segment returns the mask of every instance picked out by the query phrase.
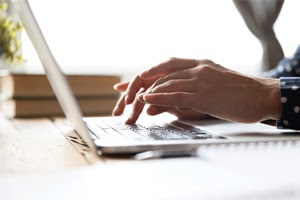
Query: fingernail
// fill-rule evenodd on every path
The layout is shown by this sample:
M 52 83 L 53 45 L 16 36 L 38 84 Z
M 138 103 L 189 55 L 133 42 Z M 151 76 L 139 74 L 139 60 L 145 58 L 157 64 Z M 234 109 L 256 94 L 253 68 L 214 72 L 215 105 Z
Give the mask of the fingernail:
M 130 117 L 126 120 L 125 124 L 129 125 L 134 124 L 132 121 L 132 117 Z
M 142 72 L 139 76 L 143 78 L 144 77 L 146 76 L 147 72 L 148 71 L 143 71 L 145 72 Z
M 141 95 L 137 95 L 139 96 L 137 97 L 140 102 L 144 102 L 143 95 L 145 94 L 139 94 Z
M 125 97 L 125 104 L 129 104 L 129 98 L 127 94 Z
M 118 115 L 118 111 L 119 111 L 118 107 L 115 107 L 113 110 L 112 114 L 113 116 L 117 116 Z
M 114 84 L 116 85 L 113 85 L 113 89 L 116 90 L 117 90 L 118 84 Z
M 150 94 L 155 92 L 156 91 L 152 88 L 148 89 L 147 92 L 146 90 L 144 94 Z

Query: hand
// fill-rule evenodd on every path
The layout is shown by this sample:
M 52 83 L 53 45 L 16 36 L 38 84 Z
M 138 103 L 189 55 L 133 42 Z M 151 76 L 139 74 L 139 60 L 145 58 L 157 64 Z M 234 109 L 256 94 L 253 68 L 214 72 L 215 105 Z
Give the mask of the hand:
M 170 113 L 174 115 L 180 119 L 192 120 L 195 119 L 203 119 L 207 117 L 207 116 L 192 109 L 188 109 L 173 107 L 158 106 L 150 105 L 147 110 L 147 114 L 152 115 L 152 116 L 160 114 L 164 112 L 166 112 Z M 115 116 L 120 115 L 123 113 L 125 107 L 124 96 L 124 94 L 119 100 L 115 108 L 113 113 Z M 125 92 L 127 88 L 129 83 L 127 82 L 125 83 L 119 83 L 115 85 L 115 89 L 120 92 Z M 134 120 L 128 120 L 127 124 L 134 124 L 138 118 L 139 114 L 142 109 L 134 109 L 132 115 L 135 117 L 131 118 Z M 140 105 L 140 101 L 137 101 L 136 104 Z M 143 106 L 141 103 L 141 107 Z
M 181 62 L 180 58 L 167 65 L 160 65 L 142 73 L 140 77 L 146 81 L 155 77 L 161 77 L 144 93 L 139 93 L 138 98 L 141 102 L 149 104 L 153 106 L 174 107 L 192 109 L 202 113 L 208 114 L 215 117 L 237 122 L 242 122 L 246 123 L 257 122 L 267 119 L 279 119 L 281 108 L 279 86 L 279 79 L 257 78 L 248 76 L 232 71 L 214 63 L 214 62 L 206 60 L 192 61 L 197 63 L 195 66 L 179 65 L 175 62 Z
M 124 83 L 119 83 L 114 86 L 114 90 L 115 89 L 120 92 L 126 92 L 120 98 L 117 103 L 114 109 L 113 114 L 114 116 L 118 116 L 122 114 L 124 110 L 126 105 L 133 103 L 133 108 L 132 113 L 126 122 L 128 124 L 134 124 L 138 118 L 144 107 L 144 103 L 141 102 L 136 99 L 136 96 L 144 91 L 154 84 L 154 82 L 165 75 L 167 75 L 158 71 L 152 78 L 143 79 L 139 75 L 135 77 L 132 81 Z M 146 112 L 150 115 L 155 115 L 159 114 L 163 112 L 168 112 L 175 115 L 180 119 L 200 119 L 205 117 L 208 115 L 204 115 L 192 109 L 183 109 L 176 107 L 154 106 L 149 106 Z M 194 67 L 198 65 L 198 61 L 194 60 L 184 59 L 180 59 L 172 58 L 170 60 L 160 64 L 157 66 L 150 69 L 153 69 L 165 66 L 173 66 L 179 69 L 183 67 Z

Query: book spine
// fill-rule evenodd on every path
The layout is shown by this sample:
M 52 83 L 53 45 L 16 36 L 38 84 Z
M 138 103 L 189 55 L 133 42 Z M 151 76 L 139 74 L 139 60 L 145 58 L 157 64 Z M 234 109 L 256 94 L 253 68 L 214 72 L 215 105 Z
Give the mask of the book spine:
M 80 97 L 101 97 L 105 96 L 116 97 L 118 96 L 118 92 L 113 89 L 113 85 L 121 81 L 119 77 L 85 77 L 67 76 L 68 80 L 75 96 Z M 12 92 L 2 92 L 6 94 L 1 95 L 6 97 L 6 99 L 11 98 L 54 98 L 55 96 L 53 91 L 46 77 L 42 75 L 38 76 L 39 75 L 32 76 L 29 75 L 25 76 L 14 76 L 14 81 L 13 88 L 9 89 Z
M 50 99 L 39 100 L 33 99 L 35 100 L 9 100 L 0 102 L 2 112 L 9 118 L 24 117 L 40 117 L 59 116 L 63 116 L 64 114 L 57 100 L 48 100 Z M 112 98 L 114 99 L 108 98 L 101 99 L 95 98 L 90 99 L 78 99 L 79 105 L 84 115 L 84 116 L 107 115 L 111 115 L 113 109 L 118 99 Z

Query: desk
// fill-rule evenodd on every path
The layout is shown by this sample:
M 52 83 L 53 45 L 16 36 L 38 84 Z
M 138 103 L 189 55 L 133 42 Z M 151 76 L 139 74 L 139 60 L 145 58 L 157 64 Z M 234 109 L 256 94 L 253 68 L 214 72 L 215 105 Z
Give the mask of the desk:
M 0 189 L 0 196 L 8 197 L 5 199 L 19 199 L 23 197 L 30 199 L 91 199 L 97 197 L 113 199 L 200 199 L 274 199 L 279 196 L 283 199 L 300 199 L 300 176 L 298 172 L 300 165 L 300 143 L 293 149 L 270 151 L 264 155 L 264 151 L 259 150 L 255 152 L 250 151 L 242 152 L 232 149 L 225 152 L 211 151 L 203 152 L 204 158 L 169 160 L 162 160 L 140 162 L 131 160 L 126 160 L 101 158 L 91 153 L 83 146 L 66 120 L 61 118 L 23 119 L 8 120 L 0 115 Z M 284 163 L 280 162 L 284 158 Z
M 76 168 L 98 163 L 124 161 L 119 159 L 109 159 L 95 155 L 92 153 L 82 144 L 83 142 L 71 127 L 70 123 L 65 118 L 47 118 L 25 119 L 12 119 L 10 120 L 0 115 L 0 158 L 1 162 L 0 169 L 0 176 L 7 175 L 14 175 L 41 172 L 48 172 L 72 168 Z M 218 133 L 221 129 L 223 133 L 228 132 L 232 133 L 239 132 L 240 129 L 246 130 L 244 135 L 241 137 L 247 137 L 248 133 L 247 131 L 252 129 L 250 136 L 257 131 L 256 135 L 263 135 L 264 131 L 269 131 L 267 126 L 244 125 L 232 124 L 231 126 L 225 125 L 228 130 L 224 130 L 224 124 L 229 122 L 216 121 L 218 122 L 210 121 L 202 125 L 205 127 L 210 127 L 213 132 Z M 164 115 L 160 115 L 161 119 L 165 119 L 174 120 L 175 118 L 168 114 Z M 299 136 L 293 137 L 290 139 L 300 140 Z
M 13 175 L 36 172 L 45 172 L 79 167 L 87 165 L 92 162 L 103 162 L 103 159 L 94 156 L 87 151 L 82 145 L 78 145 L 74 142 L 71 143 L 68 134 L 77 136 L 67 124 L 68 122 L 64 119 L 45 118 L 37 119 L 15 119 L 9 120 L 0 115 L 0 158 L 1 162 L 0 169 L 0 176 L 7 175 Z

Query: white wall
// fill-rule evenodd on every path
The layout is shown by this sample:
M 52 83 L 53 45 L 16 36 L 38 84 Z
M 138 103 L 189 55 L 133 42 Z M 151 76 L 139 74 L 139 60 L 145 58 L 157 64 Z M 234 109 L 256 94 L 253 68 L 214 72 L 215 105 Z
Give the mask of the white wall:
M 262 52 L 260 44 L 248 31 L 231 0 L 106 0 L 47 0 L 30 0 L 31 5 L 43 31 L 58 61 L 66 70 L 74 68 L 84 68 L 88 70 L 99 69 L 113 73 L 134 73 L 156 64 L 170 57 L 210 58 L 230 68 L 247 73 L 254 73 L 258 71 L 258 65 Z M 275 28 L 287 54 L 291 54 L 300 42 L 300 27 L 295 25 L 300 17 L 300 1 L 290 0 L 285 2 L 281 15 Z M 31 44 L 25 34 L 24 39 L 24 54 L 28 61 L 27 66 L 40 66 L 39 62 Z

